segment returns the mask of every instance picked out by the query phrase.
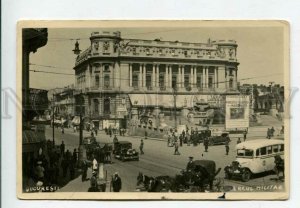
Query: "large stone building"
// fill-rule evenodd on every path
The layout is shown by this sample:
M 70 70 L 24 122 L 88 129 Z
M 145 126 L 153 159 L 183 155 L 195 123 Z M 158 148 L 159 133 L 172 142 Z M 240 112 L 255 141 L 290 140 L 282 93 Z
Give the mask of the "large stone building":
M 90 39 L 91 45 L 81 53 L 77 57 L 74 69 L 76 76 L 76 99 L 77 113 L 82 113 L 95 120 L 120 120 L 137 113 L 145 115 L 145 111 L 149 115 L 165 112 L 165 116 L 171 115 L 175 105 L 178 112 L 185 108 L 192 108 L 196 102 L 204 102 L 215 107 L 221 99 L 217 97 L 229 94 L 238 94 L 237 83 L 238 62 L 236 57 L 237 51 L 237 43 L 233 40 L 221 40 L 213 41 L 209 40 L 205 43 L 194 43 L 171 41 L 132 39 L 123 39 L 120 32 L 104 32 L 92 32 Z M 80 108 L 81 103 L 85 108 Z

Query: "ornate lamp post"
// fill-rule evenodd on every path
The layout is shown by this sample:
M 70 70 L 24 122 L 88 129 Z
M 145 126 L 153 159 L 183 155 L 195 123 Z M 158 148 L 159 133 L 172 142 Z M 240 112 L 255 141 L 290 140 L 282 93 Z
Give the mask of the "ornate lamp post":
M 177 113 L 176 102 L 177 90 L 175 86 L 173 89 L 174 104 L 174 118 L 175 126 L 174 124 L 176 130 L 177 128 Z

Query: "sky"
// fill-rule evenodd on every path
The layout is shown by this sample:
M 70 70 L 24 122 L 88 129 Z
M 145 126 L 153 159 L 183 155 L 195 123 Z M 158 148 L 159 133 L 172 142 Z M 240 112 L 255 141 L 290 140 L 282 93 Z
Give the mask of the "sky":
M 126 38 L 152 40 L 159 38 L 165 41 L 173 41 L 177 40 L 183 42 L 206 43 L 208 39 L 215 40 L 236 40 L 238 45 L 237 52 L 237 59 L 240 64 L 238 67 L 238 80 L 242 84 L 246 83 L 253 84 L 264 84 L 268 85 L 271 81 L 277 84 L 284 84 L 283 74 L 284 70 L 283 39 L 284 35 L 282 27 L 270 26 L 252 26 L 250 27 L 245 25 L 244 27 L 182 27 L 157 27 L 139 28 L 135 27 L 131 28 L 79 28 L 48 28 L 48 43 L 43 47 L 38 49 L 36 53 L 30 53 L 30 69 L 47 71 L 70 74 L 74 74 L 74 68 L 76 55 L 72 52 L 77 38 L 82 51 L 90 46 L 90 33 L 98 31 L 121 31 L 121 38 Z M 60 88 L 75 83 L 75 76 L 71 75 L 50 74 L 35 72 L 30 72 L 30 87 L 44 89 Z M 50 67 L 38 66 L 37 65 L 51 66 Z

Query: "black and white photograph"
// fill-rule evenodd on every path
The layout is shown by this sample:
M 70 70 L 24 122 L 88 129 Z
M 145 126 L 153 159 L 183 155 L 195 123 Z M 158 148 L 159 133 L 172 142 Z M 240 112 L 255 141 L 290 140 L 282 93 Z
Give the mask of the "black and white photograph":
M 17 185 L 18 197 L 22 199 L 92 199 L 110 200 L 115 199 L 137 200 L 158 199 L 176 200 L 235 199 L 265 199 L 280 200 L 289 198 L 289 104 L 287 99 L 289 87 L 289 23 L 282 21 L 184 21 L 20 21 L 18 25 L 18 72 L 18 94 L 22 101 L 22 109 L 18 112 L 17 173 Z

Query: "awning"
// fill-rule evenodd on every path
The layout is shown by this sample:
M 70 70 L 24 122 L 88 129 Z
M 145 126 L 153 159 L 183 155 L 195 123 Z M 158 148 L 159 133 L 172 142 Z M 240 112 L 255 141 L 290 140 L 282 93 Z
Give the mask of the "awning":
M 42 138 L 38 137 L 37 133 L 35 131 L 29 130 L 23 130 L 22 135 L 22 139 L 23 145 L 25 144 L 40 143 L 42 140 Z
M 174 96 L 172 95 L 152 94 L 129 94 L 130 100 L 132 105 L 141 107 L 142 106 L 157 106 L 169 108 L 173 108 L 174 106 Z M 192 107 L 193 105 L 194 95 L 176 95 L 176 107 Z

